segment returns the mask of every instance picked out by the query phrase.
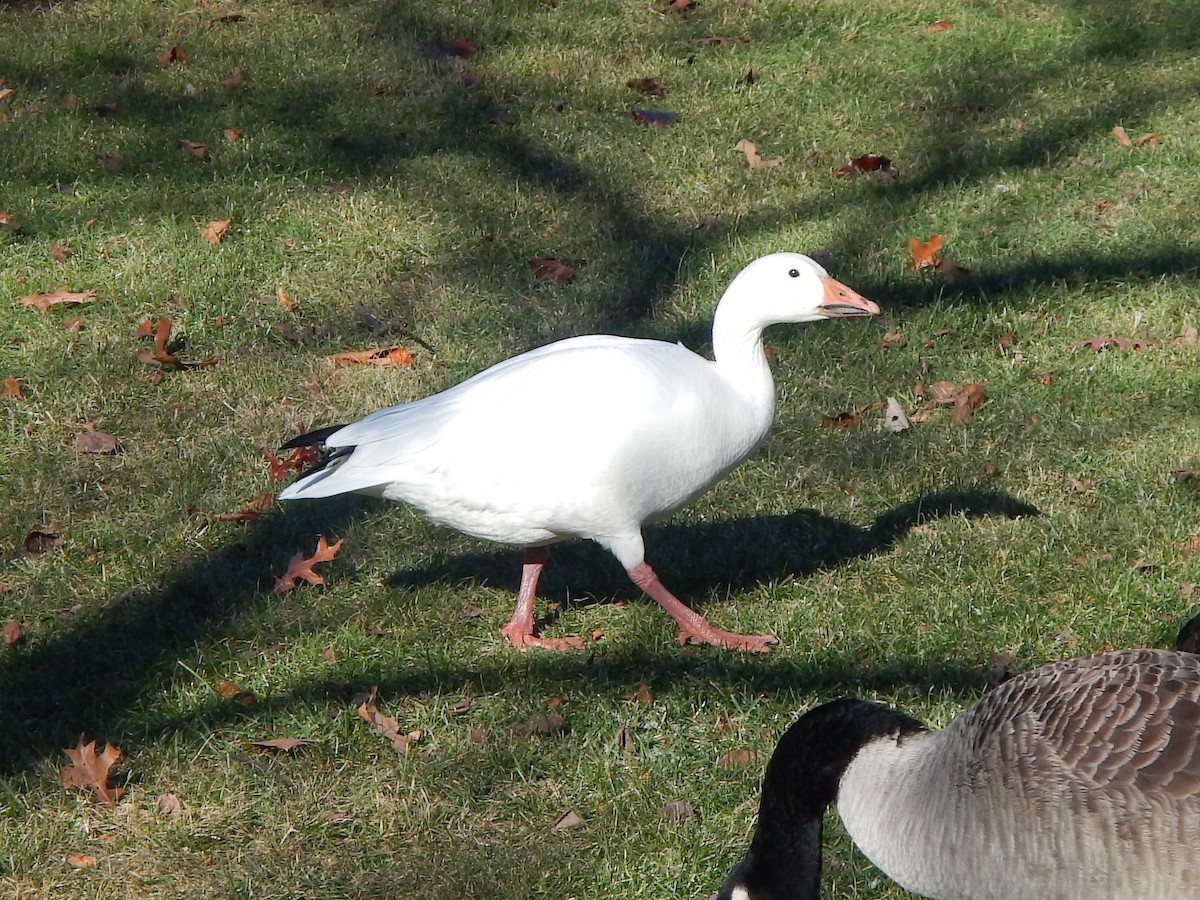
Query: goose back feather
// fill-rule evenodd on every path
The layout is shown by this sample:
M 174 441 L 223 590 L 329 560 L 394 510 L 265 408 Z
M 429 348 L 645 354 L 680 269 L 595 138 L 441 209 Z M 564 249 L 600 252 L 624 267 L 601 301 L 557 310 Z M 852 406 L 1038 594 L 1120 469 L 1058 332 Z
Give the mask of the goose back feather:
M 757 900 L 769 897 L 816 898 L 819 878 L 819 814 L 833 801 L 849 835 L 870 860 L 909 891 L 936 900 L 1173 900 L 1200 897 L 1200 656 L 1155 650 L 1130 650 L 1101 654 L 1046 666 L 1005 682 L 940 731 L 928 731 L 916 721 L 866 701 L 834 701 L 805 714 L 781 741 L 765 776 L 757 833 L 742 871 L 735 869 L 720 896 Z M 806 833 L 809 839 L 780 852 L 781 836 Z

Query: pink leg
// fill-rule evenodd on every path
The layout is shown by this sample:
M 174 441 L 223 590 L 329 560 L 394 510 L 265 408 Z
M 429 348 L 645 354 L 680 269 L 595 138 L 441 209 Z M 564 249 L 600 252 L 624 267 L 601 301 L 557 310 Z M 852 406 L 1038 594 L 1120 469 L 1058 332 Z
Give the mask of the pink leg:
M 777 638 L 772 635 L 753 636 L 736 634 L 714 628 L 703 617 L 680 601 L 664 587 L 656 574 L 649 565 L 644 562 L 626 571 L 632 581 L 647 594 L 659 603 L 662 607 L 680 626 L 679 643 L 708 643 L 722 648 L 755 652 L 767 652 L 770 644 L 777 643 Z
M 512 618 L 501 630 L 513 646 L 521 650 L 531 647 L 538 647 L 557 650 L 582 648 L 583 643 L 581 639 L 573 637 L 546 639 L 534 636 L 534 613 L 537 585 L 542 570 L 548 558 L 548 550 L 544 547 L 536 547 L 526 550 L 517 602 Z

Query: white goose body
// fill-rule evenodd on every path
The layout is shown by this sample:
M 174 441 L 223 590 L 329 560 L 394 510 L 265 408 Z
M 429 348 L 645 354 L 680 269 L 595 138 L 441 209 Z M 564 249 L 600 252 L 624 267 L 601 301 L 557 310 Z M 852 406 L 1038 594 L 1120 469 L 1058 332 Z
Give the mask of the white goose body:
M 591 538 L 615 554 L 633 581 L 663 606 L 681 626 L 680 641 L 702 641 L 734 649 L 763 651 L 775 638 L 718 631 L 666 590 L 645 561 L 642 526 L 670 515 L 699 496 L 747 457 L 766 435 L 774 414 L 774 386 L 762 344 L 762 330 L 770 324 L 878 313 L 878 306 L 832 279 L 812 259 L 783 252 L 753 261 L 728 287 L 713 318 L 713 362 L 677 344 L 604 335 L 571 338 L 510 358 L 439 394 L 376 412 L 354 424 L 314 431 L 284 446 L 321 445 L 329 451 L 323 463 L 278 494 L 281 501 L 356 492 L 408 503 L 432 520 L 481 538 L 524 547 L 527 551 L 516 611 L 503 632 L 515 646 L 579 647 L 574 638 L 544 639 L 534 636 L 533 599 L 548 545 L 572 537 Z
M 937 900 L 1180 900 L 1200 898 L 1200 656 L 1153 650 L 1133 650 L 1102 654 L 1043 667 L 1002 684 L 941 731 L 927 731 L 915 721 L 874 704 L 841 700 L 816 709 L 796 724 L 813 732 L 801 740 L 785 737 L 778 748 L 793 759 L 768 770 L 755 848 L 726 883 L 749 881 L 745 898 L 816 898 L 819 875 L 819 828 L 799 826 L 796 808 L 767 794 L 792 791 L 797 781 L 806 780 L 811 797 L 835 802 L 846 830 L 865 855 L 891 878 L 915 894 Z M 783 833 L 806 834 L 803 850 L 777 854 Z M 823 765 L 835 796 L 816 790 L 812 769 Z M 839 749 L 831 753 L 816 730 L 827 727 Z M 870 723 L 864 731 L 846 723 L 851 716 Z

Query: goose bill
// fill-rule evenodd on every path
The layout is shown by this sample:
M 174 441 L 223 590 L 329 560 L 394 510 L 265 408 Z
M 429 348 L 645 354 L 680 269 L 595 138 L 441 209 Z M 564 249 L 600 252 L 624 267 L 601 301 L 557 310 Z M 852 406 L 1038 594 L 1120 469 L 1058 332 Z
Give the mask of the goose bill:
M 880 310 L 877 304 L 862 296 L 847 286 L 827 276 L 823 276 L 824 297 L 817 311 L 821 315 L 832 318 L 840 317 L 878 315 Z

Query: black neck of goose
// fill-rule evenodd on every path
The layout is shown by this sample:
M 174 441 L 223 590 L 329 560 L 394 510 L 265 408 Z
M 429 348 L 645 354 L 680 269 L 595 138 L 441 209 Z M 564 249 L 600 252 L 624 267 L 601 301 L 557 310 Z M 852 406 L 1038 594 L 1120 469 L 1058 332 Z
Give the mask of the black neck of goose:
M 922 723 L 887 707 L 867 701 L 845 698 L 821 705 L 803 715 L 780 739 L 764 774 L 757 828 L 744 866 L 757 874 L 753 880 L 765 886 L 750 897 L 792 898 L 796 900 L 816 900 L 819 894 L 822 826 L 825 809 L 836 800 L 841 777 L 859 750 L 868 742 L 886 736 L 901 736 L 927 730 Z

